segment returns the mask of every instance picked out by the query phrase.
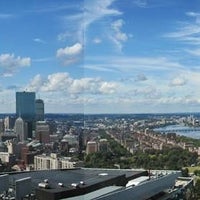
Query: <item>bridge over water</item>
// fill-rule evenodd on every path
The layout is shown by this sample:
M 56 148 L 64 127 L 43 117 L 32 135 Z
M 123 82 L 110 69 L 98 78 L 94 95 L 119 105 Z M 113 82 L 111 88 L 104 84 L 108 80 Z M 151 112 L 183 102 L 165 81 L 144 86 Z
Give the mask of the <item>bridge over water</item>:
M 157 132 L 164 133 L 178 133 L 179 131 L 179 133 L 183 132 L 181 133 L 186 132 L 200 132 L 200 127 L 184 127 L 186 128 L 182 128 L 178 129 L 180 128 L 175 129 L 171 128 L 173 129 L 158 129 L 154 130 Z

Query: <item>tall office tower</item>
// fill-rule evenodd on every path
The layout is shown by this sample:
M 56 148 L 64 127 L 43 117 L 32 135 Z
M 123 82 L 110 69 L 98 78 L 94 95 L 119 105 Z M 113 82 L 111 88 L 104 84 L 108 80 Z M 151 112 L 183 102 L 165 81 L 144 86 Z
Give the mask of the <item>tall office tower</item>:
M 27 140 L 27 130 L 26 121 L 25 123 L 21 117 L 18 117 L 15 122 L 15 130 L 16 134 L 19 139 L 19 141 L 23 142 Z
M 36 119 L 35 117 L 36 121 L 44 121 L 44 104 L 43 100 L 39 99 L 36 99 L 35 104 L 35 111 Z
M 16 115 L 17 117 L 21 117 L 27 124 L 28 128 L 28 138 L 32 138 L 32 132 L 35 120 L 35 92 L 27 92 L 23 91 L 25 92 L 16 92 Z

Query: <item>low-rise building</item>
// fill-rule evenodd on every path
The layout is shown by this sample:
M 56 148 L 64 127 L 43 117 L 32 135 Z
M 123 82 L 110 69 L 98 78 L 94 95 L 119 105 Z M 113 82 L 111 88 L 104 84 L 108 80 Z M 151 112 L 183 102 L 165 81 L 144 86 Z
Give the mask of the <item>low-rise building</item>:
M 14 164 L 14 163 L 16 159 L 15 155 L 11 154 L 7 152 L 0 152 L 0 159 L 2 163 L 5 163 L 10 165 Z
M 37 170 L 42 170 L 59 169 L 63 169 L 72 168 L 81 167 L 83 166 L 83 162 L 81 161 L 76 161 L 71 158 L 72 157 L 65 158 L 67 157 L 62 157 L 55 153 L 51 153 L 50 155 L 42 154 L 43 155 L 38 155 L 34 156 L 34 169 Z

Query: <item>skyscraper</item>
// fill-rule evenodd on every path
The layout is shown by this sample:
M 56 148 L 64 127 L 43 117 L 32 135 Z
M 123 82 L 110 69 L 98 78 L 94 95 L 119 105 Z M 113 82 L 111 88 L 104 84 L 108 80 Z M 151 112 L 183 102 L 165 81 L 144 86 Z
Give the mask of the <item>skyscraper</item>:
M 35 92 L 27 92 L 23 91 L 25 92 L 16 92 L 16 113 L 17 117 L 21 117 L 24 120 L 30 121 L 35 120 Z
M 36 136 L 34 137 L 42 143 L 49 143 L 50 141 L 50 134 L 49 125 L 44 121 L 37 121 L 36 124 L 36 130 L 35 134 Z
M 32 131 L 35 120 L 35 92 L 27 92 L 23 91 L 25 92 L 16 92 L 16 115 L 17 117 L 21 117 L 26 123 L 27 121 L 28 131 L 28 137 L 31 138 L 32 138 Z
M 27 140 L 27 132 L 26 128 L 27 130 L 26 124 L 21 117 L 18 117 L 15 122 L 15 131 L 17 136 L 19 140 L 20 141 L 25 142 L 23 141 Z
M 43 100 L 39 99 L 36 99 L 35 103 L 35 107 L 36 121 L 44 121 L 44 104 Z

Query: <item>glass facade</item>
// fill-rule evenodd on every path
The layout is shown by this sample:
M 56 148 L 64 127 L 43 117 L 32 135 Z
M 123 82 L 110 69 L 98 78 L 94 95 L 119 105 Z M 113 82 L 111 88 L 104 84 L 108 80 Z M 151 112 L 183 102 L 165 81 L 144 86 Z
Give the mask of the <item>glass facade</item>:
M 17 117 L 21 117 L 23 120 L 30 121 L 34 121 L 35 119 L 35 92 L 16 92 L 16 113 Z

